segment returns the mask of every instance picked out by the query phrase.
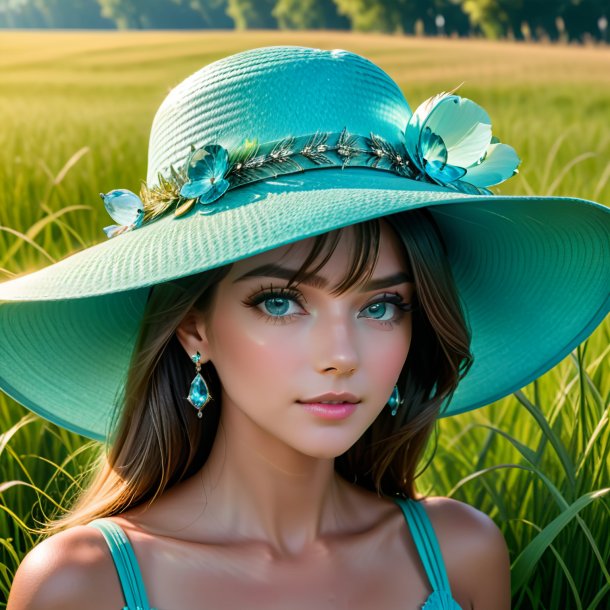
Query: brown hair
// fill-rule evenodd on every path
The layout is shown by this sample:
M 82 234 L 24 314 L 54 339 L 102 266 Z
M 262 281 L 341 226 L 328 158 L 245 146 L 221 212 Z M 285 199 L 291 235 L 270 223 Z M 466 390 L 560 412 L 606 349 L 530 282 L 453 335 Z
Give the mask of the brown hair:
M 201 420 L 185 398 L 194 374 L 194 366 L 176 337 L 175 329 L 193 306 L 205 315 L 210 309 L 216 284 L 229 272 L 231 265 L 227 266 L 157 285 L 151 291 L 132 357 L 119 416 L 108 444 L 101 444 L 88 482 L 70 510 L 37 531 L 45 536 L 99 517 L 112 516 L 154 499 L 177 483 L 190 477 L 202 467 L 209 456 L 219 423 L 221 406 L 219 397 L 206 405 Z M 446 247 L 430 211 L 423 208 L 384 217 L 404 245 L 406 260 L 414 279 L 416 307 L 412 314 L 412 336 L 410 350 L 397 383 L 403 404 L 395 418 L 385 409 L 352 447 L 335 460 L 335 470 L 345 479 L 383 496 L 415 496 L 416 469 L 443 403 L 451 396 L 473 362 L 470 346 L 470 335 L 448 261 Z M 365 282 L 373 271 L 378 254 L 381 219 L 374 219 L 352 226 L 358 255 L 334 293 L 340 294 L 359 282 Z M 342 228 L 316 237 L 310 253 L 289 284 L 295 284 L 321 269 L 335 250 Z M 212 363 L 206 362 L 201 371 L 213 397 L 221 396 L 220 382 Z M 309 268 L 321 253 L 323 259 L 313 268 Z

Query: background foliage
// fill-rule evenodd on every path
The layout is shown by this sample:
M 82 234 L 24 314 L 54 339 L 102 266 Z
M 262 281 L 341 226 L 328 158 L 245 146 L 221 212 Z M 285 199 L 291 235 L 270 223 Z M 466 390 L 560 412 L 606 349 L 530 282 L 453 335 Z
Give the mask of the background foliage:
M 502 194 L 573 195 L 610 204 L 610 131 L 607 118 L 610 99 L 610 49 L 538 45 L 329 32 L 252 32 L 115 32 L 5 32 L 0 41 L 0 280 L 38 268 L 105 239 L 102 228 L 110 222 L 97 193 L 121 187 L 137 191 L 146 173 L 148 134 L 155 111 L 171 87 L 206 63 L 243 49 L 270 44 L 297 44 L 326 48 L 346 48 L 371 58 L 399 83 L 413 109 L 426 98 L 462 83 L 460 95 L 474 99 L 490 113 L 495 136 L 515 147 L 523 161 L 519 175 L 493 190 Z M 418 482 L 421 493 L 453 496 L 489 514 L 501 528 L 508 543 L 512 565 L 514 609 L 597 609 L 610 607 L 610 494 L 610 374 L 610 324 L 607 319 L 584 345 L 533 384 L 493 405 L 439 422 L 437 443 L 432 443 L 422 467 L 434 456 Z M 44 421 L 2 394 L 0 398 L 0 608 L 4 606 L 18 562 L 37 540 L 28 529 L 60 506 L 67 507 L 90 463 L 96 444 Z M 54 354 L 32 354 L 32 380 L 44 372 L 44 362 Z
M 0 28 L 108 28 L 131 29 L 149 28 L 162 29 L 324 29 L 462 36 L 479 35 L 494 39 L 505 37 L 528 40 L 597 41 L 609 42 L 608 21 L 610 17 L 609 0 L 86 0 L 0 0 Z

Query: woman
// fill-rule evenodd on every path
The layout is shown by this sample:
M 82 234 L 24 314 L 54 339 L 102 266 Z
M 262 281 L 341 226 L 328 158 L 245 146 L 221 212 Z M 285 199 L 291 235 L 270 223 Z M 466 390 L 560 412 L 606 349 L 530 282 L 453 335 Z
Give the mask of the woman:
M 109 214 L 120 224 L 104 228 L 109 240 L 35 273 L 0 285 L 0 322 L 10 350 L 0 363 L 3 389 L 26 406 L 65 427 L 108 442 L 97 475 L 71 511 L 46 529 L 51 535 L 26 555 L 14 579 L 7 610 L 43 608 L 351 608 L 500 609 L 510 607 L 509 560 L 504 538 L 492 520 L 468 505 L 446 498 L 418 499 L 414 484 L 419 459 L 437 418 L 484 405 L 521 387 L 552 366 L 595 329 L 607 311 L 608 213 L 603 206 L 582 200 L 493 196 L 486 188 L 513 175 L 519 162 L 513 149 L 492 139 L 487 113 L 468 100 L 442 93 L 411 113 L 397 85 L 375 65 L 354 53 L 295 47 L 268 47 L 234 55 L 203 68 L 171 91 L 154 118 L 147 180 L 140 197 L 121 189 L 102 196 Z M 56 349 L 41 387 L 29 390 L 22 364 L 42 345 Z M 578 280 L 579 295 L 564 289 Z M 550 326 L 539 312 L 563 323 Z

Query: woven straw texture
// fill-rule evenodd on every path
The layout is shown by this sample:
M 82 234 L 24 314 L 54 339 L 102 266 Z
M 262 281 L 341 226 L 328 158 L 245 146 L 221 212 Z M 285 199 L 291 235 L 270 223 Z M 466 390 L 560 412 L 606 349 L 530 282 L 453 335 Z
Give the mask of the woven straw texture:
M 558 363 L 599 325 L 610 307 L 610 214 L 605 206 L 575 198 L 488 196 L 466 195 L 382 170 L 346 167 L 318 169 L 260 181 L 228 191 L 218 202 L 212 214 L 201 215 L 196 207 L 180 219 L 169 215 L 74 254 L 44 269 L 0 284 L 0 388 L 23 405 L 51 421 L 92 438 L 107 439 L 113 412 L 121 409 L 121 393 L 150 286 L 235 261 L 294 241 L 372 218 L 429 206 L 447 245 L 449 260 L 472 333 L 475 363 L 444 410 L 444 416 L 480 407 L 519 389 Z M 169 94 L 154 119 L 149 152 L 149 181 L 172 164 L 183 163 L 192 143 L 199 147 L 213 138 L 228 149 L 253 136 L 265 141 L 326 130 L 367 134 L 371 131 L 391 141 L 398 139 L 411 113 L 403 94 L 389 76 L 365 58 L 346 52 L 292 47 L 274 47 L 244 52 L 211 64 L 184 81 Z M 40 362 L 42 353 L 45 364 L 32 373 L 32 361 Z

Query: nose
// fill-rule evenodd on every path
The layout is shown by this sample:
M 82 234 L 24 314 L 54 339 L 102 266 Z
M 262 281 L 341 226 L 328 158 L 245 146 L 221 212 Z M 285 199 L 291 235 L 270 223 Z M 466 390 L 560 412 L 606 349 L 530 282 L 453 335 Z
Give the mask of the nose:
M 312 350 L 315 355 L 318 370 L 322 372 L 328 372 L 336 374 L 351 374 L 358 368 L 360 360 L 357 344 L 354 335 L 354 329 L 345 313 L 334 312 L 325 319 L 319 319 L 312 333 Z

